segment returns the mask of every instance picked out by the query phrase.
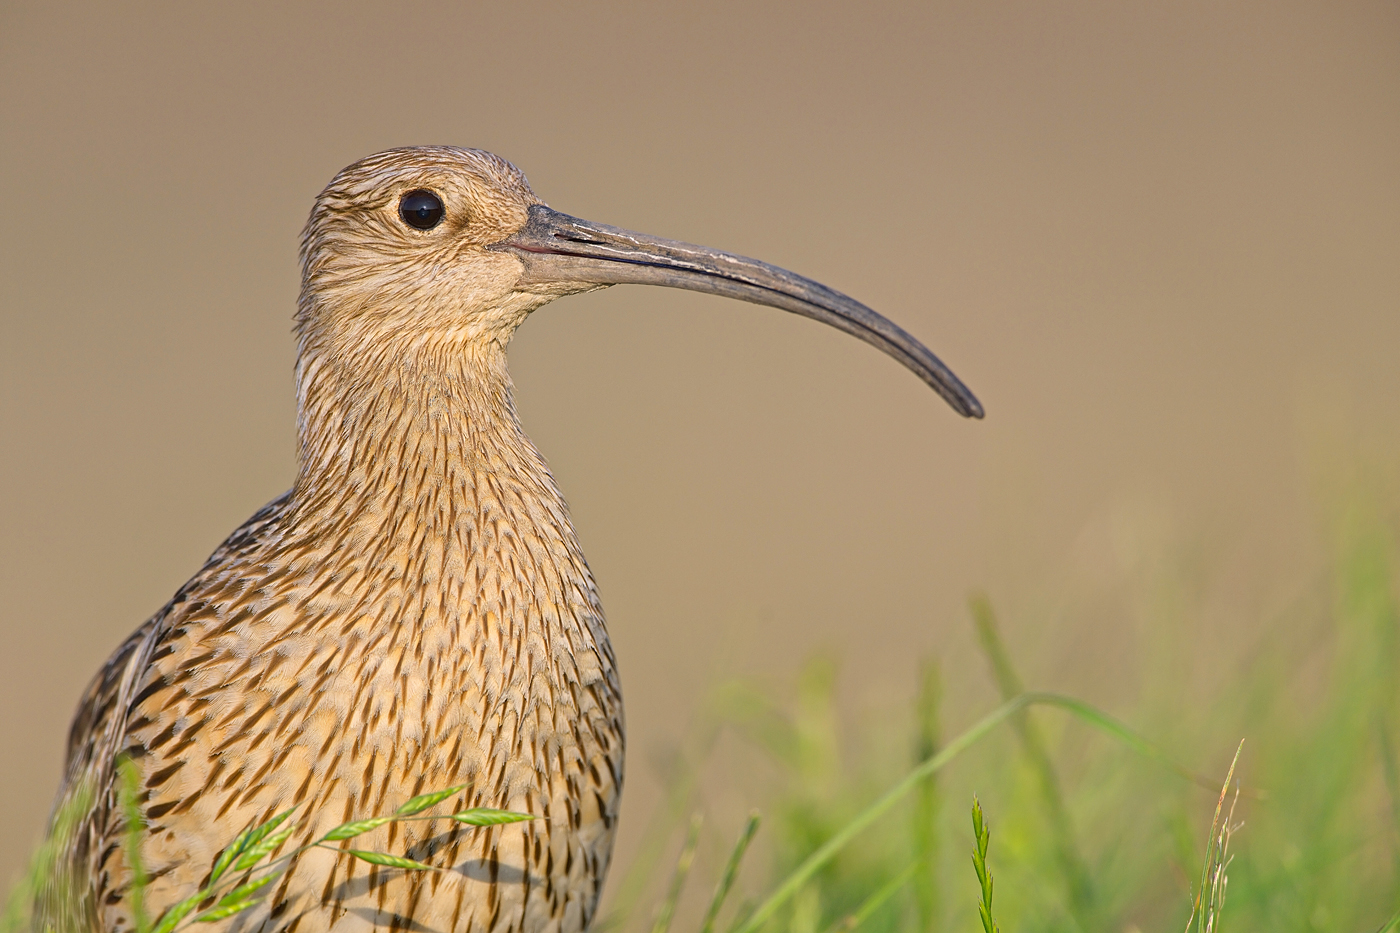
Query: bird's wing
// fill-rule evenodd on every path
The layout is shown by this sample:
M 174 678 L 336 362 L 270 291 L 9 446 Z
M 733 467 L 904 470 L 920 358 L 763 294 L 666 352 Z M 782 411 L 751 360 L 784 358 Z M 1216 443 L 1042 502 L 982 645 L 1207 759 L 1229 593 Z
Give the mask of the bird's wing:
M 119 712 L 126 713 L 121 702 L 122 686 L 132 672 L 132 661 L 143 656 L 142 645 L 149 640 L 166 612 L 162 610 L 134 631 L 107 660 L 88 686 L 77 708 L 70 728 L 64 767 L 65 776 L 71 780 L 75 773 L 85 772 L 92 766 L 94 754 L 102 736 Z
M 125 707 L 122 694 L 144 666 L 154 635 L 166 613 L 164 609 L 129 636 L 101 668 L 84 693 L 70 729 L 63 780 L 50 820 L 49 835 L 35 868 L 34 930 L 95 931 L 99 928 L 92 878 L 94 865 L 101 857 L 111 813 L 118 810 L 114 777 L 116 748 L 121 736 Z
M 291 493 L 286 493 L 262 508 L 227 538 L 208 558 L 199 572 L 178 591 L 168 604 L 130 635 L 110 657 L 90 683 L 79 704 L 71 725 L 65 763 L 65 780 L 71 783 L 76 775 L 87 774 L 123 750 L 120 745 L 135 695 L 153 652 L 170 631 L 167 622 L 186 601 L 188 594 L 208 576 L 256 543 L 262 533 L 284 510 Z
M 171 619 L 176 619 L 191 590 L 225 563 L 252 546 L 286 506 L 290 492 L 269 503 L 228 537 L 165 607 L 134 631 L 109 658 L 84 691 L 70 728 L 62 783 L 50 821 L 47 865 L 41 866 L 35 901 L 35 928 L 63 931 L 97 930 L 99 925 L 94 895 L 120 880 L 100 877 L 114 845 L 119 845 L 125 831 L 120 805 L 117 757 L 126 750 L 128 722 L 154 653 L 171 631 Z

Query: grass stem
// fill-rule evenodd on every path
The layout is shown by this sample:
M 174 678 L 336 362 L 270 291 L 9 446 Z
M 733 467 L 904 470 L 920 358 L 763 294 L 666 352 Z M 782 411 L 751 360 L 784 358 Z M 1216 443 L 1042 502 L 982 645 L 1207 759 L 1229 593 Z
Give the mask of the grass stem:
M 744 829 L 730 854 L 723 873 L 708 908 L 700 929 L 700 933 L 712 933 L 720 911 L 736 879 L 741 862 L 760 825 L 761 819 L 757 812 L 752 812 L 749 816 Z
M 910 864 L 874 892 L 853 911 L 847 914 L 830 927 L 825 933 L 848 933 L 856 929 L 880 908 L 914 877 L 921 866 L 917 861 Z
M 673 918 L 674 913 L 695 857 L 702 821 L 701 815 L 697 813 L 692 816 L 687 837 L 678 859 L 666 897 L 661 905 L 652 929 L 651 933 L 667 933 Z
M 913 828 L 914 857 L 918 873 L 914 890 L 920 930 L 924 933 L 933 933 L 941 927 L 941 909 L 938 876 L 938 818 L 940 807 L 940 791 L 937 774 L 932 774 L 921 784 L 916 801 Z M 938 752 L 941 740 L 939 718 L 942 688 L 937 662 L 928 658 L 921 669 L 917 708 L 918 732 L 915 753 L 917 763 L 927 761 Z
M 1082 931 L 1096 928 L 1093 912 L 1093 892 L 1088 868 L 1080 852 L 1063 794 L 1043 736 L 1026 710 L 1012 718 L 1012 724 L 1035 776 L 1048 821 L 1065 887 L 1070 914 Z M 1003 701 L 1024 693 L 1024 687 L 1012 664 L 999 633 L 996 618 L 989 599 L 984 595 L 976 595 L 969 603 L 982 648 L 990 661 Z
M 1233 823 L 1234 808 L 1239 796 L 1237 791 L 1222 822 L 1222 814 L 1244 743 L 1241 739 L 1220 792 L 1214 813 L 1199 885 L 1185 933 L 1191 933 L 1192 923 L 1196 925 L 1197 933 L 1218 933 L 1220 912 L 1223 908 L 1227 884 L 1226 872 L 1230 858 L 1228 852 L 1230 839 L 1236 827 Z
M 149 881 L 141 851 L 141 841 L 144 834 L 145 822 L 140 806 L 140 777 L 135 764 L 130 758 L 123 755 L 116 764 L 120 773 L 119 795 L 126 831 L 126 856 L 131 878 L 129 901 L 136 933 L 149 933 L 151 925 L 145 906 L 145 891 Z

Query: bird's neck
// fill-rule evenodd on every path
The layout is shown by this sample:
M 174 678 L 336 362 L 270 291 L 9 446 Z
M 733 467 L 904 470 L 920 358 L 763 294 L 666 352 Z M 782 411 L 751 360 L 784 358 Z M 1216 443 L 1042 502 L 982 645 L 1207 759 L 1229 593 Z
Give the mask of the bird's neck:
M 473 344 L 402 346 L 357 355 L 304 345 L 298 363 L 299 441 L 298 473 L 290 510 L 302 532 L 333 534 L 348 545 L 387 556 L 391 565 L 418 564 L 423 549 L 438 553 L 443 566 L 461 567 L 492 533 L 489 524 L 504 518 L 526 536 L 538 536 L 547 550 L 578 551 L 564 502 L 543 460 L 521 428 L 513 400 L 504 347 L 492 341 Z

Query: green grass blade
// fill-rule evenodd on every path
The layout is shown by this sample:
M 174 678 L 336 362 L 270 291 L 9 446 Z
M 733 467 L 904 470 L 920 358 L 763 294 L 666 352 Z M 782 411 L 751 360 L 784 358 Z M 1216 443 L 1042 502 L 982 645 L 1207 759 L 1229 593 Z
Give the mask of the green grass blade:
M 205 888 L 181 901 L 166 911 L 153 928 L 152 933 L 171 933 L 180 923 L 187 916 L 209 895 L 209 889 Z
M 701 814 L 693 815 L 684 845 L 678 859 L 666 897 L 661 905 L 652 928 L 652 933 L 667 933 L 674 915 L 674 911 L 693 863 L 697 847 L 702 820 Z
M 1224 871 L 1228 864 L 1227 853 L 1232 827 L 1234 803 L 1226 813 L 1224 807 L 1244 744 L 1241 740 L 1221 788 L 1214 813 L 1199 885 L 1186 929 L 1190 933 L 1193 921 L 1201 933 L 1215 933 L 1218 929 L 1218 917 L 1224 901 Z
M 74 839 L 91 810 L 94 798 L 93 783 L 89 778 L 79 778 L 67 791 L 53 816 L 49 833 L 33 854 L 27 870 L 10 889 L 0 927 L 2 933 L 30 933 L 35 930 L 34 908 L 42 902 L 50 918 L 65 918 L 75 925 L 82 925 L 74 910 L 80 899 L 79 891 L 81 883 L 69 858 Z
M 211 886 L 217 882 L 237 857 L 245 851 L 255 827 L 250 826 L 239 834 L 229 845 L 224 848 L 216 858 L 211 869 L 209 882 Z
M 744 829 L 730 854 L 723 872 L 701 926 L 700 933 L 712 933 L 720 911 L 731 890 L 743 858 L 761 823 L 761 816 L 756 812 L 752 812 L 749 816 Z
M 284 843 L 296 829 L 296 824 L 290 824 L 279 831 L 259 840 L 245 851 L 234 864 L 234 872 L 240 872 L 248 870 Z
M 223 896 L 215 906 L 220 907 L 248 899 L 252 895 L 278 878 L 279 874 L 274 873 L 266 875 L 239 886 Z
M 1033 692 L 1021 695 L 1028 698 L 1033 705 L 1052 706 L 1065 710 L 1083 722 L 1114 738 L 1144 758 L 1165 767 L 1182 778 L 1214 792 L 1218 790 L 1218 780 L 1195 772 L 1179 763 L 1168 754 L 1125 724 L 1088 703 L 1066 695 Z M 1264 791 L 1245 789 L 1241 794 L 1263 799 Z
M 194 922 L 203 923 L 212 923 L 241 912 L 259 903 L 261 899 L 253 898 L 220 907 L 213 908 L 197 916 Z
M 1070 911 L 1079 927 L 1086 930 L 1097 927 L 1093 914 L 1094 896 L 1088 868 L 1081 853 L 1061 787 L 1044 739 L 1026 711 L 1016 715 L 1012 724 L 1036 778 L 1045 812 L 1049 823 L 1055 853 L 1063 879 Z M 1024 693 L 1024 686 L 1013 665 L 999 633 L 996 618 L 989 599 L 983 594 L 970 600 L 970 607 L 981 646 L 991 665 L 1004 701 Z
M 1374 718 L 1374 731 L 1377 748 L 1390 803 L 1391 833 L 1393 838 L 1400 839 L 1400 765 L 1397 761 L 1395 748 L 1391 736 L 1394 730 L 1390 724 L 1391 718 L 1385 709 L 1378 709 Z
M 262 824 L 254 828 L 249 834 L 243 846 L 244 850 L 256 845 L 273 832 L 287 820 L 296 808 L 292 807 L 277 814 Z
M 377 865 L 408 870 L 419 870 L 438 871 L 436 867 L 404 857 L 396 856 L 384 853 L 356 850 L 343 850 L 350 855 L 362 861 Z
M 324 842 L 339 841 L 352 838 L 393 821 L 396 817 L 374 817 L 367 819 L 344 823 L 327 832 L 319 841 Z
M 532 814 L 489 808 L 472 808 L 458 813 L 451 814 L 450 818 L 462 824 L 473 826 L 492 826 L 533 820 L 538 818 Z
M 941 901 L 938 871 L 938 857 L 940 838 L 938 827 L 941 799 L 938 775 L 932 774 L 921 784 L 915 802 L 912 830 L 914 857 L 918 866 L 914 887 L 914 898 L 918 915 L 918 929 L 923 933 L 934 933 L 941 927 Z M 915 764 L 924 762 L 937 753 L 941 744 L 940 711 L 942 696 L 941 674 L 937 662 L 931 658 L 925 660 L 920 672 L 918 699 L 916 705 L 917 729 L 915 751 Z
M 909 865 L 874 892 L 853 911 L 828 928 L 827 933 L 847 933 L 856 929 L 881 907 L 912 879 L 921 866 L 917 861 Z
M 134 762 L 124 754 L 117 764 L 120 774 L 119 799 L 125 822 L 126 834 L 125 847 L 131 879 L 129 901 L 134 920 L 136 933 L 150 933 L 151 923 L 145 909 L 144 896 L 149 879 L 145 869 L 141 852 L 141 844 L 144 828 L 144 819 L 140 806 L 140 775 Z
M 250 848 L 257 845 L 289 818 L 296 808 L 292 807 L 276 815 L 259 825 L 249 827 L 240 833 L 217 857 L 212 867 L 208 884 L 212 888 L 236 860 L 242 865 L 242 858 Z
M 432 807 L 464 790 L 469 785 L 463 784 L 457 786 L 434 792 L 425 793 L 414 797 L 399 807 L 396 811 L 396 816 L 412 816 Z

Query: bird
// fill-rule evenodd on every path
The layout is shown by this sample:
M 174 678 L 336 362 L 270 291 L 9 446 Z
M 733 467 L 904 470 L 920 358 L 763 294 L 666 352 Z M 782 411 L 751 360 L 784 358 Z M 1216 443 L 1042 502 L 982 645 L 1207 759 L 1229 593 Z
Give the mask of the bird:
M 140 910 L 157 917 L 209 880 L 212 862 L 238 831 L 295 807 L 288 852 L 346 821 L 384 812 L 430 789 L 460 787 L 455 804 L 506 809 L 533 816 L 528 822 L 478 828 L 440 821 L 388 823 L 365 834 L 365 848 L 398 852 L 436 870 L 416 872 L 363 863 L 342 849 L 311 848 L 293 857 L 256 905 L 212 925 L 242 933 L 318 933 L 381 930 L 444 933 L 571 933 L 587 929 L 595 917 L 617 826 L 625 744 L 621 687 L 599 597 L 559 487 L 517 417 L 506 357 L 510 337 L 531 312 L 557 298 L 617 284 L 649 284 L 710 293 L 786 310 L 833 325 L 895 357 L 965 417 L 984 415 L 976 397 L 918 340 L 868 307 L 828 287 L 757 260 L 583 220 L 548 208 L 513 164 L 480 149 L 418 145 L 379 152 L 342 169 L 316 198 L 300 241 L 301 287 L 295 314 L 297 447 L 295 483 L 231 534 L 171 600 L 120 645 L 87 687 L 72 721 L 55 815 L 83 800 L 69 827 L 50 818 L 58 871 L 68 886 L 49 885 L 34 898 L 36 930 L 124 933 L 138 929 L 135 871 L 145 872 Z M 134 772 L 136 814 L 122 804 L 123 768 Z M 139 817 L 139 860 L 124 842 Z

